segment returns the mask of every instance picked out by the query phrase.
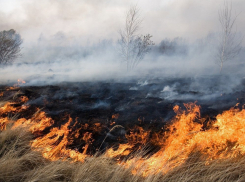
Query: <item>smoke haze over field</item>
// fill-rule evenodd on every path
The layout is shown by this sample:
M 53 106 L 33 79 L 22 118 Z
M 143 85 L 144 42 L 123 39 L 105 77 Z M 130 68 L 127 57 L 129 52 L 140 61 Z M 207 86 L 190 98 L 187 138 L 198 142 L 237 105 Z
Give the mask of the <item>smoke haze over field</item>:
M 66 1 L 62 0 L 45 0 L 41 1 L 23 0 L 2 0 L 0 3 L 0 26 L 2 30 L 13 28 L 17 30 L 23 37 L 26 44 L 32 42 L 38 38 L 41 33 L 49 36 L 61 31 L 69 34 L 69 38 L 80 36 L 84 38 L 83 45 L 88 41 L 97 42 L 102 39 L 118 39 L 117 30 L 123 25 L 126 12 L 132 4 L 137 4 L 144 20 L 142 26 L 143 33 L 149 33 L 153 35 L 154 42 L 158 43 L 164 38 L 184 37 L 193 40 L 201 38 L 209 32 L 219 30 L 218 17 L 218 11 L 223 4 L 223 0 L 219 0 L 215 1 L 211 0 L 202 1 L 188 0 L 167 0 L 163 1 L 159 0 L 152 1 L 148 0 L 137 1 L 103 0 L 70 0 Z M 233 0 L 233 8 L 235 12 L 240 14 L 237 20 L 237 30 L 241 31 L 245 29 L 244 24 L 245 18 L 243 10 L 245 3 L 243 0 Z
M 131 5 L 137 4 L 143 21 L 139 33 L 144 34 L 148 33 L 153 35 L 152 39 L 156 44 L 151 51 L 133 72 L 128 75 L 133 76 L 137 76 L 153 74 L 160 76 L 171 75 L 176 76 L 217 74 L 220 68 L 214 64 L 214 59 L 217 34 L 220 30 L 218 18 L 218 12 L 223 5 L 223 0 L 219 0 L 215 1 L 211 0 L 202 1 L 188 0 L 167 0 L 163 1 L 159 0 L 152 1 L 148 0 L 137 1 L 124 0 L 126 1 L 112 0 L 44 0 L 40 1 L 24 0 L 2 0 L 0 3 L 0 31 L 4 30 L 15 29 L 22 37 L 24 41 L 22 50 L 23 56 L 12 66 L 1 69 L 0 76 L 3 83 L 7 83 L 18 79 L 19 78 L 31 80 L 45 80 L 66 81 L 103 80 L 107 79 L 125 77 L 126 68 L 118 54 L 118 49 L 116 43 L 119 37 L 118 30 L 124 26 L 125 15 Z M 242 8 L 245 4 L 244 0 L 232 0 L 234 16 L 239 13 L 236 23 L 236 27 L 237 32 L 242 32 L 245 28 L 245 16 Z M 225 64 L 223 72 L 231 74 L 239 72 L 243 72 L 243 67 L 244 48 L 239 57 Z M 164 42 L 175 46 L 168 52 L 161 52 L 161 46 Z M 181 41 L 173 38 L 182 37 Z

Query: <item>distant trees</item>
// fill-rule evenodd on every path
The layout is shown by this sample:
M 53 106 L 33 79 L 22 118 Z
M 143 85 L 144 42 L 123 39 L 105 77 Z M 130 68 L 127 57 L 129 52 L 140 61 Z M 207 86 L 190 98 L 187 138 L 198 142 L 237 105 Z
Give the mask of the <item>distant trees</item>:
M 20 35 L 16 33 L 16 31 L 12 29 L 11 29 L 7 31 L 4 31 L 6 30 L 0 32 L 0 64 L 5 64 L 12 63 L 16 58 L 20 57 L 21 53 L 20 55 L 21 48 L 20 45 L 22 44 L 22 40 Z
M 162 40 L 158 46 L 156 46 L 156 51 L 161 54 L 169 56 L 175 55 L 179 55 L 182 56 L 187 55 L 188 51 L 188 47 L 187 43 L 183 38 L 177 37 L 171 40 L 166 38 L 167 39 Z
M 222 9 L 219 12 L 219 20 L 221 27 L 220 42 L 218 46 L 218 50 L 217 57 L 216 61 L 220 68 L 220 72 L 222 72 L 223 67 L 224 63 L 225 62 L 232 59 L 233 58 L 238 55 L 238 54 L 241 49 L 241 45 L 242 39 L 239 40 L 239 38 L 237 35 L 236 31 L 234 31 L 234 26 L 237 18 L 237 14 L 234 18 L 232 15 L 232 5 L 231 1 L 230 3 L 226 0 L 224 0 L 224 4 Z
M 139 35 L 138 32 L 140 25 L 142 21 L 139 15 L 139 10 L 136 6 L 132 6 L 127 13 L 126 18 L 125 27 L 119 31 L 120 37 L 119 41 L 118 42 L 120 46 L 120 51 L 119 51 L 123 59 L 126 63 L 127 67 L 127 71 L 129 71 L 135 68 L 144 57 L 149 51 L 150 50 L 150 46 L 154 45 L 153 41 L 151 41 L 151 37 L 153 37 L 149 34 L 143 35 Z

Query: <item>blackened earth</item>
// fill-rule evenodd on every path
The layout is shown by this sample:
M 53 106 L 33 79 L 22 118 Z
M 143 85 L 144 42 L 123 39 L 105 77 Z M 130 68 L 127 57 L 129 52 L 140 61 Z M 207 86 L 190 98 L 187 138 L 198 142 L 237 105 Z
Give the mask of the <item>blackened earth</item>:
M 93 132 L 93 140 L 89 148 L 88 152 L 93 154 L 97 151 L 126 142 L 125 134 L 131 131 L 136 125 L 152 132 L 158 132 L 163 129 L 166 124 L 170 122 L 175 115 L 173 108 L 176 104 L 184 108 L 183 103 L 195 102 L 201 106 L 201 115 L 207 122 L 213 119 L 218 114 L 233 107 L 238 103 L 240 103 L 238 107 L 242 107 L 245 102 L 245 83 L 243 79 L 238 79 L 228 76 L 206 76 L 208 77 L 188 78 L 141 79 L 128 81 L 111 81 L 95 82 L 64 82 L 53 85 L 37 86 L 23 86 L 8 91 L 6 86 L 1 86 L 0 88 L 4 94 L 1 100 L 7 100 L 12 99 L 17 96 L 27 96 L 30 100 L 25 104 L 30 106 L 29 112 L 20 113 L 19 117 L 23 117 L 28 118 L 39 108 L 46 112 L 48 116 L 53 118 L 55 122 L 54 126 L 60 126 L 66 122 L 68 114 L 73 120 L 70 130 L 75 130 L 86 123 L 93 127 L 84 128 L 80 130 L 81 137 L 86 132 Z M 82 147 L 86 144 L 82 140 L 72 138 L 73 142 L 69 147 L 82 151 Z M 124 128 L 115 133 L 109 131 L 116 125 L 120 125 Z M 98 127 L 98 132 L 94 132 L 94 127 Z M 157 150 L 157 146 L 152 146 L 153 150 Z M 102 124 L 97 126 L 96 123 Z

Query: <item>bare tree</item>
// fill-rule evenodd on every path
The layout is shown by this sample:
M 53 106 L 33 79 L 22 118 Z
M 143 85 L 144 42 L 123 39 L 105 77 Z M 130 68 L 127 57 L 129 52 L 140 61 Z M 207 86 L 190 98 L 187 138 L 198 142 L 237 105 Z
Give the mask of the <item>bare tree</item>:
M 18 34 L 16 34 L 15 30 L 11 29 L 12 30 L 5 31 L 1 31 L 0 34 L 0 64 L 6 64 L 11 63 L 17 58 L 21 55 L 20 52 L 21 50 L 20 45 L 22 44 L 22 40 L 20 35 Z
M 234 31 L 234 26 L 237 18 L 237 14 L 234 18 L 232 15 L 232 5 L 231 1 L 230 3 L 226 0 L 224 0 L 224 4 L 223 7 L 219 12 L 219 20 L 221 27 L 222 31 L 220 35 L 220 44 L 218 45 L 217 64 L 219 65 L 220 69 L 220 73 L 221 73 L 223 68 L 224 62 L 225 62 L 232 59 L 233 58 L 238 55 L 241 48 L 242 39 L 239 40 L 239 38 L 237 35 L 236 31 Z
M 128 12 L 127 13 L 126 18 L 125 27 L 119 31 L 120 37 L 118 41 L 120 46 L 120 53 L 123 59 L 123 61 L 125 61 L 127 65 L 127 71 L 129 71 L 135 68 L 144 57 L 149 51 L 151 45 L 155 44 L 150 40 L 152 36 L 149 34 L 143 36 L 138 34 L 138 30 L 140 29 L 140 25 L 142 21 L 142 20 L 139 15 L 139 10 L 136 6 L 132 6 Z

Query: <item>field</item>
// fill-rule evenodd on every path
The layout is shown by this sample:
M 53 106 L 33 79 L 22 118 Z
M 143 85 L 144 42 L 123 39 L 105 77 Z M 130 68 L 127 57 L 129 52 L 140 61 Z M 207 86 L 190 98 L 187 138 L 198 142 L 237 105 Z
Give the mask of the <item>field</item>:
M 22 80 L 13 86 L 1 86 L 0 131 L 0 181 L 116 181 L 245 181 L 243 169 L 245 164 L 244 119 L 245 112 L 243 108 L 244 100 L 244 82 L 241 78 L 238 82 L 234 77 L 221 75 L 212 77 L 147 79 L 125 81 L 89 82 L 66 82 L 52 85 L 36 86 L 30 86 Z

